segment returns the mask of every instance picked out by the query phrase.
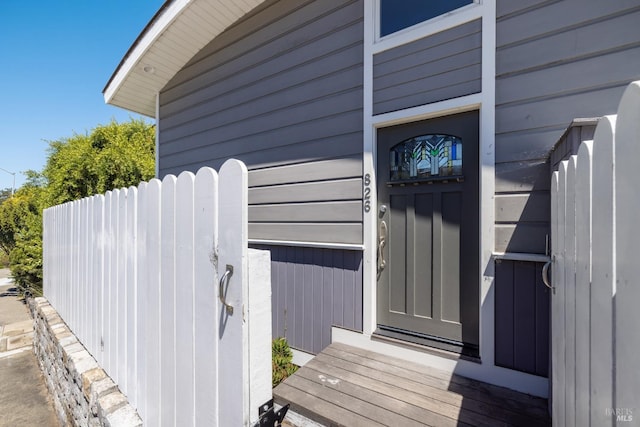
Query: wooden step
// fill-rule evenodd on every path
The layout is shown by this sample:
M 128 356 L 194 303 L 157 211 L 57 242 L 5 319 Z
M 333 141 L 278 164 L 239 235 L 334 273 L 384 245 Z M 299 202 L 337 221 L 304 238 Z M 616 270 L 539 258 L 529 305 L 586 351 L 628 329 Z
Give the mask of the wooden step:
M 330 426 L 466 426 L 511 426 L 550 425 L 546 400 L 502 388 L 365 350 L 335 343 L 328 347 L 274 390 L 274 399 L 280 404 L 290 403 L 293 410 L 317 422 Z

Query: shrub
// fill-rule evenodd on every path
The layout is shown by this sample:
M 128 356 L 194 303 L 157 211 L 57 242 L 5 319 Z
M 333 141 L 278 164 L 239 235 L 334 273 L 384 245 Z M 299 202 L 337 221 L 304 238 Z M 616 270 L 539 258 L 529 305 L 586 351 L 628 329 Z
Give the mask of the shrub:
M 293 354 L 285 338 L 277 338 L 272 341 L 272 386 L 275 387 L 288 377 L 297 371 L 298 367 L 292 363 Z

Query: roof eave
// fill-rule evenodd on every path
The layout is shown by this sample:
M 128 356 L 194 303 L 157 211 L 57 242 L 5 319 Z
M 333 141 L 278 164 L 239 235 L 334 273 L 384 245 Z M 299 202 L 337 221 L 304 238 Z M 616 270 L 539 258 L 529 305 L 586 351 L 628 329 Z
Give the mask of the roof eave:
M 186 64 L 195 54 L 230 26 L 265 0 L 167 0 L 144 29 L 125 55 L 103 90 L 105 102 L 149 117 L 156 117 L 156 96 L 166 85 Z M 207 22 L 206 26 L 201 25 L 203 20 Z

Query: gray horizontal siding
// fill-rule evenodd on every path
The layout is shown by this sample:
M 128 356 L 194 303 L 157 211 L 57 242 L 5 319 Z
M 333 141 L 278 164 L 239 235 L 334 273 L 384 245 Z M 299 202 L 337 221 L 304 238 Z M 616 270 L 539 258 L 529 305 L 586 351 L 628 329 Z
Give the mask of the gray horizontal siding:
M 547 192 L 533 192 L 529 193 L 518 193 L 506 194 L 502 197 L 496 199 L 496 221 L 503 223 L 515 223 L 519 221 L 532 222 L 538 221 L 543 222 L 547 220 L 550 207 L 550 201 Z
M 319 181 L 291 184 L 252 188 L 249 189 L 250 204 L 255 204 L 297 202 L 316 202 L 326 200 L 342 200 L 355 199 L 360 197 L 362 193 L 362 178 L 351 178 L 351 179 L 327 181 Z
M 253 239 L 354 244 L 362 244 L 362 157 L 349 157 L 323 161 L 281 166 L 250 171 L 249 176 L 249 236 Z
M 548 203 L 542 199 L 548 196 L 550 173 L 548 159 L 550 151 L 574 118 L 600 116 L 614 113 L 625 86 L 631 81 L 640 79 L 640 32 L 637 25 L 640 19 L 640 5 L 637 0 L 623 0 L 612 2 L 586 2 L 579 0 L 498 0 L 497 5 L 496 100 L 496 207 L 503 207 L 496 219 L 496 250 L 544 253 L 549 220 Z M 527 210 L 536 213 L 535 217 L 525 215 L 514 223 L 519 207 L 512 204 L 513 211 L 507 221 L 502 216 L 514 195 L 525 198 L 528 192 L 536 192 L 535 198 L 528 198 L 528 204 L 540 203 L 540 207 Z M 546 209 L 547 215 L 539 216 Z
M 293 348 L 312 353 L 318 353 L 331 343 L 331 327 L 336 326 L 362 332 L 362 252 L 352 251 L 309 248 L 259 245 L 255 248 L 271 250 L 272 306 L 272 332 L 274 337 L 285 337 Z
M 295 241 L 329 243 L 354 244 L 360 244 L 362 241 L 362 223 L 288 223 L 249 223 L 249 235 L 251 239 L 270 240 Z
M 480 92 L 481 88 L 481 21 L 476 20 L 396 48 L 374 55 L 374 78 L 373 82 L 374 114 L 378 114 Z
M 495 319 L 495 361 L 496 365 L 537 375 L 547 377 L 549 365 L 549 312 L 550 296 L 548 288 L 542 282 L 542 263 L 500 260 L 496 262 Z
M 362 243 L 362 145 L 363 1 L 310 1 L 282 0 L 267 2 L 242 19 L 201 50 L 168 84 L 160 93 L 159 146 L 159 175 L 210 166 L 218 169 L 228 157 L 244 161 L 249 168 L 250 238 L 258 239 L 356 243 Z
M 307 221 L 322 222 L 343 222 L 351 221 L 362 216 L 362 204 L 359 200 L 357 201 L 318 202 L 298 203 L 290 203 L 259 205 L 252 205 L 249 210 L 249 222 L 275 222 L 280 221 L 285 217 L 291 222 L 303 222 Z

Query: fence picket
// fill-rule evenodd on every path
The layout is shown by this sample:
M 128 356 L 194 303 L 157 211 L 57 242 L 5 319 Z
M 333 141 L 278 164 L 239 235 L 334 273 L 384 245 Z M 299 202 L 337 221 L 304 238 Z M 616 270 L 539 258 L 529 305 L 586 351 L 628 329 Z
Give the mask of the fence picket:
M 91 241 L 91 223 L 93 206 L 91 202 L 91 198 L 85 198 L 83 207 L 85 211 L 83 215 L 83 243 L 84 271 L 82 285 L 84 297 L 83 300 L 84 320 L 83 324 L 84 336 L 83 338 L 90 352 L 94 351 L 93 342 L 93 334 L 91 328 L 93 321 L 93 315 L 92 304 L 95 299 L 94 291 L 94 287 L 89 285 L 93 272 L 93 257 Z
M 576 165 L 576 156 L 571 156 L 568 161 L 566 180 L 567 178 L 566 204 L 565 233 L 565 325 L 566 329 L 565 342 L 566 359 L 575 361 L 575 327 L 576 323 L 575 314 L 575 293 L 576 289 L 575 274 L 575 267 L 576 263 L 575 254 L 575 197 Z M 566 427 L 575 426 L 575 417 L 576 413 L 575 400 L 575 377 L 576 373 L 575 368 L 575 364 L 565 367 L 565 423 Z
M 220 168 L 219 206 L 220 204 L 218 277 L 222 277 L 227 270 L 227 265 L 233 266 L 233 274 L 224 286 L 222 296 L 233 308 L 233 315 L 223 310 L 220 320 L 219 331 L 221 337 L 217 346 L 226 350 L 219 355 L 219 364 L 225 368 L 219 370 L 218 381 L 219 390 L 224 390 L 226 397 L 226 404 L 219 407 L 219 424 L 223 426 L 239 426 L 248 424 L 248 381 L 242 381 L 242 385 L 238 386 L 238 378 L 248 379 L 247 331 L 243 316 L 244 308 L 243 304 L 247 291 L 247 270 L 246 266 L 247 254 L 247 170 L 243 164 L 235 160 L 229 160 Z
M 576 361 L 575 365 L 576 411 L 576 425 L 585 426 L 589 424 L 590 353 L 589 330 L 591 320 L 589 308 L 590 304 L 591 278 L 591 200 L 593 141 L 584 141 L 579 148 L 576 163 L 576 200 L 576 285 L 575 306 L 576 314 L 575 347 Z
M 147 380 L 146 379 L 147 371 L 146 367 L 148 334 L 147 336 L 148 305 L 139 303 L 149 296 L 148 285 L 146 242 L 148 238 L 147 233 L 147 217 L 148 213 L 147 204 L 147 183 L 139 183 L 137 190 L 136 229 L 136 258 L 135 262 L 136 268 L 136 309 L 134 325 L 136 330 L 136 371 L 136 376 L 132 379 L 135 381 L 136 397 L 136 406 L 140 415 L 143 419 L 147 419 L 146 398 L 148 391 L 146 387 Z
M 143 353 L 144 361 L 143 365 L 146 369 L 146 380 L 143 388 L 146 400 L 143 420 L 150 426 L 160 425 L 160 378 L 162 373 L 160 366 L 161 351 L 160 346 L 160 333 L 161 287 L 161 221 L 160 217 L 161 207 L 161 182 L 154 178 L 146 185 L 146 212 L 142 212 L 140 217 L 146 225 L 146 234 L 147 238 L 145 242 L 146 264 L 146 272 L 147 278 L 144 282 L 144 286 L 140 290 L 143 299 L 146 312 L 146 322 L 144 326 L 145 346 Z
M 161 206 L 161 298 L 160 305 L 161 313 L 160 326 L 161 334 L 160 338 L 161 348 L 161 399 L 160 406 L 161 410 L 160 419 L 161 425 L 175 425 L 175 388 L 176 384 L 175 373 L 175 260 L 175 199 L 176 177 L 168 174 L 162 181 Z
M 638 396 L 640 396 L 640 372 L 637 359 L 640 351 L 640 331 L 637 314 L 640 301 L 640 266 L 637 257 L 640 232 L 638 225 L 638 214 L 640 210 L 640 194 L 638 190 L 640 175 L 638 164 L 640 157 L 640 80 L 630 84 L 625 91 L 619 104 L 615 140 L 615 198 L 616 203 L 615 220 L 616 285 L 614 295 L 614 350 L 615 376 L 614 407 L 620 408 L 624 417 L 621 421 L 637 421 L 639 414 Z
M 104 275 L 103 296 L 104 300 L 103 311 L 102 351 L 103 358 L 102 365 L 107 373 L 113 378 L 110 355 L 111 353 L 111 342 L 112 338 L 111 334 L 113 322 L 112 313 L 112 270 L 113 240 L 112 219 L 113 193 L 109 191 L 105 193 L 104 212 L 104 235 L 103 235 L 105 247 L 104 254 Z
M 566 355 L 565 314 L 565 255 L 566 203 L 566 183 L 568 162 L 564 161 L 559 164 L 558 177 L 558 191 L 556 228 L 558 237 L 552 240 L 554 249 L 553 254 L 556 263 L 554 269 L 554 296 L 552 300 L 553 310 L 552 326 L 556 331 L 556 340 L 553 346 L 554 357 L 560 360 L 565 360 Z M 554 410 L 552 415 L 554 419 L 564 422 L 566 415 L 565 398 L 566 378 L 564 364 L 553 364 L 553 391 L 554 401 L 553 406 Z
M 176 419 L 189 424 L 193 423 L 194 417 L 194 341 L 193 316 L 194 294 L 193 271 L 194 245 L 194 174 L 190 172 L 182 172 L 177 179 L 176 192 L 176 293 L 175 301 L 176 313 L 176 383 Z
M 128 378 L 126 367 L 129 360 L 129 355 L 127 349 L 127 336 L 130 332 L 128 329 L 128 304 L 127 299 L 128 295 L 127 270 L 128 253 L 129 245 L 129 228 L 127 210 L 128 189 L 124 188 L 119 191 L 118 214 L 118 268 L 117 301 L 118 312 L 117 316 L 118 322 L 117 344 L 118 352 L 116 355 L 116 362 L 118 366 L 118 383 L 124 394 L 128 395 L 129 391 Z
M 126 247 L 126 268 L 125 272 L 126 276 L 125 288 L 126 314 L 126 333 L 125 342 L 126 360 L 123 367 L 126 373 L 127 396 L 134 407 L 138 404 L 136 383 L 137 369 L 136 363 L 137 359 L 136 353 L 137 349 L 137 329 L 135 324 L 137 316 L 136 312 L 137 304 L 137 273 L 136 269 L 137 253 L 137 226 L 136 222 L 137 212 L 138 191 L 136 187 L 131 187 L 127 189 L 126 206 L 126 217 L 127 239 L 125 243 Z
M 270 351 L 271 321 L 270 302 L 269 255 L 264 251 L 247 251 L 247 169 L 241 162 L 233 160 L 224 164 L 219 175 L 213 169 L 203 168 L 195 175 L 188 172 L 128 188 L 109 191 L 103 196 L 95 196 L 47 209 L 43 219 L 43 262 L 45 294 L 78 338 L 101 365 L 136 409 L 146 425 L 253 425 L 258 419 L 258 406 L 271 398 L 270 360 L 262 356 Z M 225 273 L 227 264 L 234 266 L 222 295 L 235 310 L 229 314 L 218 298 L 218 278 Z M 249 264 L 254 258 L 257 266 L 249 273 Z M 256 282 L 256 289 L 249 288 L 249 279 Z M 249 356 L 249 347 L 256 350 Z
M 607 415 L 604 408 L 613 408 L 612 400 L 613 384 L 611 371 L 602 367 L 613 367 L 612 352 L 612 331 L 612 301 L 615 277 L 614 260 L 614 202 L 613 175 L 614 169 L 613 156 L 615 140 L 614 136 L 616 116 L 606 116 L 599 121 L 594 136 L 593 159 L 593 198 L 597 203 L 597 208 L 592 211 L 593 236 L 592 241 L 592 280 L 590 305 L 591 313 L 597 315 L 597 320 L 593 318 L 590 331 L 590 349 L 591 355 L 590 370 L 591 374 L 590 393 L 590 417 L 591 425 L 604 425 L 611 422 L 611 417 Z
M 113 327 L 111 329 L 111 343 L 110 354 L 112 378 L 120 385 L 119 366 L 119 360 L 120 338 L 121 330 L 120 317 L 122 314 L 119 308 L 120 307 L 119 286 L 121 279 L 121 275 L 118 266 L 122 265 L 121 254 L 121 241 L 123 237 L 120 232 L 120 225 L 122 221 L 119 214 L 120 210 L 120 204 L 122 200 L 121 195 L 122 190 L 114 190 L 113 193 L 114 202 L 112 206 L 112 222 L 113 244 L 112 264 L 111 265 L 112 271 L 111 310 L 111 319 Z
M 215 170 L 208 168 L 202 168 L 197 172 L 194 189 L 194 249 L 194 363 L 196 372 L 194 393 L 195 413 L 195 425 L 217 426 L 218 402 L 217 376 L 218 372 L 217 364 L 210 362 L 218 358 L 217 336 L 218 332 L 218 320 L 220 305 L 217 300 L 216 287 L 218 278 L 216 269 L 218 238 L 218 176 Z
M 104 236 L 104 196 L 98 194 L 95 198 L 93 229 L 96 261 L 97 265 L 94 271 L 93 284 L 97 287 L 96 298 L 94 302 L 94 308 L 95 314 L 93 330 L 95 334 L 94 343 L 94 355 L 99 364 L 103 365 L 104 358 L 102 348 L 102 343 L 104 314 L 103 310 L 104 304 L 104 278 L 105 274 L 104 261 L 104 249 L 105 245 Z

